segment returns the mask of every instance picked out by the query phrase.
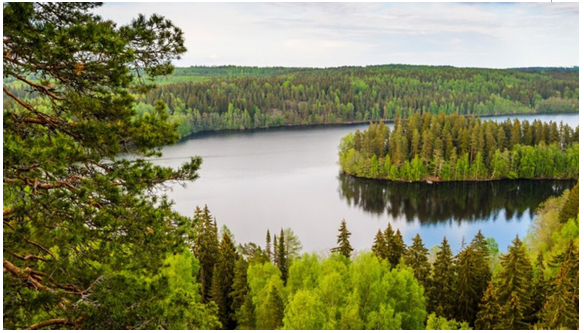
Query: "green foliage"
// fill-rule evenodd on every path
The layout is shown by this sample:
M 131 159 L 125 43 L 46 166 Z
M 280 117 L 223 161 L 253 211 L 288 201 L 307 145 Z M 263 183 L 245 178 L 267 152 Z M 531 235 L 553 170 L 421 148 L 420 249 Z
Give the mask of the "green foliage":
M 186 243 L 193 241 L 193 221 L 172 211 L 170 202 L 156 190 L 164 182 L 196 180 L 201 158 L 193 158 L 177 170 L 153 165 L 143 158 L 158 155 L 157 147 L 176 142 L 179 137 L 162 103 L 156 102 L 148 114 L 136 114 L 133 94 L 145 91 L 151 86 L 140 77 L 145 74 L 153 77 L 172 73 L 171 62 L 185 52 L 182 31 L 157 14 L 148 18 L 141 16 L 127 25 L 117 26 L 92 13 L 97 3 L 3 3 L 3 57 L 4 80 L 14 84 L 4 85 L 3 131 L 4 255 L 4 327 L 13 329 L 34 328 L 124 329 L 133 328 L 212 328 L 216 326 L 215 310 L 211 306 L 203 305 L 197 294 L 200 289 L 193 279 L 199 267 L 189 259 L 170 270 L 163 268 L 170 253 L 183 253 Z M 178 289 L 164 274 L 184 282 L 185 289 Z
M 285 311 L 285 315 L 283 320 L 284 324 L 283 329 L 290 330 L 316 330 L 323 329 L 326 321 L 325 308 L 318 295 L 307 290 L 302 290 L 294 294 Z
M 546 123 L 536 120 L 531 125 L 525 120 L 522 127 L 518 120 L 497 122 L 459 115 L 442 113 L 430 115 L 414 113 L 408 120 L 397 118 L 392 132 L 383 122 L 371 123 L 365 132 L 356 131 L 343 138 L 339 147 L 339 163 L 343 172 L 356 177 L 376 179 L 386 179 L 398 181 L 447 181 L 513 179 L 519 178 L 532 179 L 578 179 L 579 170 L 577 126 L 575 130 L 564 124 Z M 573 216 L 577 201 L 577 192 L 567 212 L 566 219 Z
M 559 223 L 566 223 L 568 220 L 577 218 L 579 211 L 579 183 L 577 183 L 570 192 L 567 200 L 559 214 Z
M 552 69 L 536 72 L 509 70 L 420 66 L 383 65 L 379 66 L 330 68 L 263 68 L 224 66 L 179 68 L 175 74 L 156 80 L 165 84 L 153 91 L 140 95 L 140 101 L 146 105 L 160 98 L 168 105 L 173 120 L 180 124 L 181 134 L 186 135 L 206 130 L 244 129 L 291 125 L 323 124 L 388 120 L 423 112 L 469 115 L 524 113 L 578 112 L 578 71 L 563 71 Z M 431 149 L 427 152 L 431 155 L 435 152 Z
M 454 320 L 449 320 L 443 317 L 439 316 L 432 312 L 428 317 L 426 326 L 426 330 L 472 330 L 466 322 L 461 323 Z

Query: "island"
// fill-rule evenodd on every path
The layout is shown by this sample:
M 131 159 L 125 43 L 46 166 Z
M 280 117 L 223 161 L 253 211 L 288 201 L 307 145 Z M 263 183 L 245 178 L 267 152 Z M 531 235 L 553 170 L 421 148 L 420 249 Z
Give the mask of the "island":
M 358 130 L 343 137 L 339 146 L 339 163 L 343 173 L 362 178 L 414 182 L 471 181 L 483 181 L 505 179 L 578 179 L 579 153 L 578 140 L 579 126 L 572 128 L 566 124 L 553 122 L 508 120 L 501 122 L 453 114 L 447 115 L 442 112 L 438 114 L 417 113 L 408 118 L 397 117 L 392 129 L 383 122 L 370 123 L 369 128 L 362 132 Z

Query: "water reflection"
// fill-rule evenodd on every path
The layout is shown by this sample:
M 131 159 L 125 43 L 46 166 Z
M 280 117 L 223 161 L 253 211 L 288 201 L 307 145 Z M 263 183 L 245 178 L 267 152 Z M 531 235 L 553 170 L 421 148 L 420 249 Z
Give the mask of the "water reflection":
M 341 198 L 346 200 L 348 204 L 359 207 L 367 212 L 379 215 L 386 214 L 394 218 L 404 218 L 409 222 L 417 220 L 424 224 L 434 224 L 454 221 L 459 223 L 481 221 L 493 218 L 503 210 L 508 221 L 527 212 L 532 218 L 538 205 L 551 196 L 556 196 L 575 185 L 575 181 L 540 180 L 535 181 L 525 180 L 510 180 L 486 182 L 456 182 L 432 184 L 420 183 L 408 183 L 360 179 L 340 173 L 338 192 Z

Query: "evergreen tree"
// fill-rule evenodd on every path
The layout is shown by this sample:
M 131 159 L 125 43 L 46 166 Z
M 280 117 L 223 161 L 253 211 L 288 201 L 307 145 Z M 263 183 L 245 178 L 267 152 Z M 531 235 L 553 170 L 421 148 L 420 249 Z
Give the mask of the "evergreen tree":
M 270 233 L 268 229 L 267 231 L 266 236 L 266 244 L 265 251 L 268 258 L 271 258 L 272 256 L 271 239 Z
M 232 290 L 230 294 L 232 301 L 231 307 L 232 319 L 235 320 L 239 329 L 245 329 L 243 328 L 251 329 L 249 325 L 254 320 L 247 320 L 249 315 L 248 314 L 245 307 L 249 292 L 249 287 L 247 281 L 247 270 L 249 266 L 248 262 L 241 256 L 237 260 L 235 266 L 235 274 L 233 279 Z
M 577 219 L 579 212 L 579 182 L 571 189 L 567 200 L 564 206 L 561 210 L 559 216 L 559 223 L 566 223 L 570 219 Z
M 374 243 L 372 247 L 372 251 L 380 260 L 389 258 L 389 249 L 385 236 L 379 229 L 375 237 Z
M 214 289 L 213 298 L 219 309 L 219 317 L 224 329 L 235 329 L 236 325 L 233 309 L 233 294 L 234 290 L 233 286 L 235 275 L 235 266 L 238 259 L 235 247 L 228 233 L 224 233 L 219 250 L 218 260 L 214 268 L 213 281 L 213 285 Z
M 404 263 L 409 266 L 413 268 L 415 278 L 416 278 L 423 287 L 427 290 L 429 284 L 428 282 L 430 277 L 431 267 L 428 258 L 429 251 L 425 248 L 421 238 L 418 233 L 413 239 L 413 244 L 406 249 L 404 256 Z
M 482 234 L 481 230 L 479 230 L 471 242 L 470 246 L 473 250 L 474 256 L 474 269 L 475 271 L 473 275 L 474 279 L 473 285 L 475 285 L 477 295 L 479 300 L 481 299 L 491 279 L 490 256 L 490 251 L 487 239 Z
M 401 259 L 405 252 L 406 246 L 403 240 L 401 233 L 398 228 L 392 238 L 387 238 L 387 236 L 389 233 L 386 228 L 385 236 L 386 234 L 386 241 L 388 245 L 388 251 L 389 255 L 388 259 L 391 267 L 395 267 L 399 264 Z M 388 229 L 391 229 L 391 227 L 388 223 Z
M 490 283 L 485 292 L 482 300 L 480 305 L 480 309 L 477 315 L 475 323 L 473 328 L 480 330 L 491 330 L 495 329 L 495 325 L 498 321 L 497 317 L 500 312 L 500 306 L 496 298 L 494 284 Z
M 279 264 L 279 247 L 278 236 L 275 234 L 274 233 L 273 240 L 273 249 L 272 253 L 273 257 L 272 261 L 277 267 Z
M 579 329 L 579 250 L 571 240 L 565 252 L 555 258 L 554 264 L 561 264 L 556 274 L 551 283 L 550 291 L 540 316 L 540 322 L 537 326 L 547 329 Z
M 285 239 L 284 232 L 285 231 L 281 230 L 280 236 L 278 239 L 279 243 L 278 244 L 278 251 L 277 255 L 278 255 L 277 265 L 281 273 L 281 277 L 284 282 L 284 284 L 286 284 L 288 275 L 288 261 L 287 254 L 285 246 Z
M 526 317 L 527 312 L 531 305 L 530 302 L 531 278 L 532 270 L 524 246 L 518 237 L 516 237 L 509 248 L 507 253 L 501 256 L 501 264 L 502 268 L 496 278 L 496 287 L 495 292 L 497 300 L 501 310 L 497 316 L 498 321 L 494 328 L 499 329 L 524 329 L 528 328 Z
M 219 252 L 219 246 L 216 223 L 210 214 L 209 208 L 205 205 L 203 211 L 198 206 L 195 210 L 196 233 L 197 235 L 192 249 L 195 256 L 199 261 L 201 266 L 199 273 L 199 281 L 202 285 L 201 289 L 201 293 L 204 302 L 208 302 L 210 300 L 212 291 L 213 271 L 214 267 L 218 260 Z
M 543 255 L 543 251 L 540 251 L 538 254 L 533 272 L 532 281 L 532 289 L 530 292 L 531 297 L 530 302 L 531 305 L 526 315 L 526 320 L 530 325 L 534 325 L 538 320 L 539 314 L 542 309 L 545 302 L 546 295 L 548 287 L 548 282 L 545 278 L 545 269 Z
M 274 330 L 278 329 L 282 326 L 283 322 L 284 314 L 284 304 L 282 299 L 276 287 L 272 285 L 267 298 L 266 303 L 266 310 L 264 321 L 265 326 L 261 329 L 270 330 Z M 283 239 L 282 235 L 279 239 Z
M 478 279 L 476 275 L 477 273 L 477 262 L 481 260 L 472 246 L 467 246 L 457 254 L 455 267 L 456 269 L 456 297 L 455 299 L 456 313 L 455 317 L 457 321 L 465 321 L 469 323 L 474 323 L 479 303 L 482 297 L 479 293 Z
M 353 250 L 352 246 L 350 245 L 349 238 L 351 234 L 348 230 L 346 226 L 346 221 L 343 219 L 340 226 L 339 231 L 338 239 L 337 241 L 338 247 L 332 249 L 332 252 L 338 252 L 342 255 L 348 258 L 350 258 L 351 254 Z
M 429 286 L 427 294 L 428 298 L 428 312 L 435 312 L 438 316 L 450 319 L 454 318 L 455 292 L 455 269 L 452 256 L 452 252 L 445 236 L 439 249 L 436 260 L 433 264 L 433 274 Z
M 148 116 L 137 116 L 133 93 L 151 88 L 139 75 L 155 77 L 172 73 L 172 62 L 186 51 L 182 31 L 160 16 L 140 17 L 126 25 L 115 25 L 92 12 L 100 3 L 3 3 L 3 73 L 4 77 L 3 158 L 4 230 L 4 328 L 98 328 L 107 329 L 130 328 L 146 322 L 142 328 L 169 327 L 171 313 L 178 316 L 183 307 L 161 313 L 151 310 L 157 305 L 148 301 L 153 298 L 161 300 L 172 294 L 168 282 L 154 286 L 169 252 L 180 252 L 185 240 L 190 241 L 191 221 L 173 212 L 171 202 L 157 194 L 156 188 L 168 181 L 194 181 L 202 159 L 195 158 L 178 169 L 156 166 L 144 158 L 158 155 L 157 147 L 173 143 L 180 137 L 170 122 L 163 103 L 157 103 Z M 127 311 L 119 305 L 136 304 Z M 125 297 L 116 303 L 112 297 Z M 23 95 L 11 88 L 18 86 Z

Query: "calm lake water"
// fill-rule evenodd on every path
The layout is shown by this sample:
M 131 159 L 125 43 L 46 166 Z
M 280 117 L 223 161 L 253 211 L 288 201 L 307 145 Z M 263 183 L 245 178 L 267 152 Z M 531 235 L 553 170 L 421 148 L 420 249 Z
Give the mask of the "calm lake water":
M 162 149 L 163 157 L 156 160 L 157 164 L 177 167 L 196 154 L 204 158 L 199 180 L 187 184 L 186 189 L 176 184 L 167 194 L 175 203 L 175 209 L 185 215 L 191 216 L 196 206 L 208 205 L 219 226 L 226 225 L 234 233 L 237 243 L 253 242 L 264 247 L 266 231 L 279 232 L 280 228 L 292 228 L 302 243 L 304 251 L 323 253 L 336 246 L 336 238 L 341 220 L 345 219 L 352 235 L 349 241 L 358 250 L 370 248 L 377 230 L 386 228 L 388 223 L 401 230 L 407 245 L 418 232 L 428 248 L 438 244 L 446 236 L 454 251 L 459 251 L 463 238 L 470 241 L 480 228 L 486 236 L 495 238 L 501 250 L 505 250 L 515 236 L 525 236 L 537 206 L 550 196 L 558 195 L 576 183 L 568 181 L 515 181 L 427 184 L 408 184 L 355 179 L 339 173 L 337 147 L 342 137 L 356 129 L 364 130 L 369 125 L 322 126 L 201 134 Z M 578 114 L 515 116 L 521 120 L 563 121 L 574 127 L 579 124 Z M 504 120 L 510 116 L 491 117 L 491 119 Z

